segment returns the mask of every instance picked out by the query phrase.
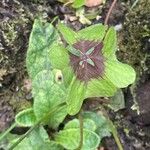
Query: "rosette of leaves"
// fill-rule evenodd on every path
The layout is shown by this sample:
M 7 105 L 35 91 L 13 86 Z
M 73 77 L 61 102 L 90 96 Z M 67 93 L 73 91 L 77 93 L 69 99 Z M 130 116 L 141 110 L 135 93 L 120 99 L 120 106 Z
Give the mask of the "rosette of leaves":
M 74 31 L 70 28 L 61 23 L 59 23 L 57 27 L 63 38 L 66 41 L 67 45 L 66 47 L 55 45 L 51 50 L 49 54 L 50 59 L 52 67 L 58 69 L 62 70 L 64 78 L 65 85 L 68 89 L 68 93 L 66 101 L 68 105 L 68 112 L 70 115 L 74 115 L 78 113 L 82 105 L 84 99 L 91 97 L 96 97 L 113 96 L 115 92 L 116 92 L 118 88 L 123 88 L 134 82 L 135 78 L 135 73 L 134 69 L 130 66 L 126 64 L 119 62 L 116 57 L 117 41 L 116 32 L 113 27 L 108 28 L 108 27 L 101 24 L 96 24 L 81 30 L 77 32 Z

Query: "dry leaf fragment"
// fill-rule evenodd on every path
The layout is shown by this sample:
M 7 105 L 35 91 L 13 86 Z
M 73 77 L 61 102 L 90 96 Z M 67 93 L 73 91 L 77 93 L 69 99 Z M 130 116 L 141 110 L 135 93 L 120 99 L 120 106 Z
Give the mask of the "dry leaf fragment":
M 3 76 L 7 75 L 7 70 L 5 69 L 0 69 L 0 80 L 3 80 Z
M 103 3 L 105 1 L 103 0 L 86 0 L 85 5 L 88 7 L 92 7 L 97 6 Z

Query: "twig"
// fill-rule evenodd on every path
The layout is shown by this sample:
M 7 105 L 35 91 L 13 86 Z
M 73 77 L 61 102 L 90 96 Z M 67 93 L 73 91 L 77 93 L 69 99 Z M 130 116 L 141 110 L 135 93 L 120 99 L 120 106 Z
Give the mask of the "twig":
M 131 7 L 131 10 L 136 6 L 139 1 L 140 0 L 135 0 L 135 1 Z
M 109 9 L 104 22 L 104 25 L 107 25 L 108 23 L 109 18 L 112 11 L 117 1 L 118 0 L 114 0 Z

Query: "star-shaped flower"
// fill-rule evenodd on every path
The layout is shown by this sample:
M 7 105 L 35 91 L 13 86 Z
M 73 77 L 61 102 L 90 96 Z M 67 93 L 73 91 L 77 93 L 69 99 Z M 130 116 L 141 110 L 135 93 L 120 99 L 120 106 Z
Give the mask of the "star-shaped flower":
M 125 87 L 134 82 L 135 78 L 135 72 L 133 68 L 126 64 L 124 64 L 118 61 L 115 54 L 117 47 L 116 32 L 113 27 L 107 28 L 109 27 L 99 24 L 93 25 L 77 32 L 74 31 L 63 24 L 59 23 L 58 25 L 58 29 L 61 34 L 63 38 L 68 44 L 66 47 L 57 44 L 53 46 L 50 52 L 50 58 L 52 65 L 52 67 L 58 69 L 62 70 L 63 75 L 65 84 L 68 89 L 68 95 L 67 99 L 68 109 L 68 113 L 71 115 L 75 115 L 80 109 L 82 105 L 84 99 L 91 97 L 96 97 L 113 96 L 117 89 L 117 88 L 121 88 Z

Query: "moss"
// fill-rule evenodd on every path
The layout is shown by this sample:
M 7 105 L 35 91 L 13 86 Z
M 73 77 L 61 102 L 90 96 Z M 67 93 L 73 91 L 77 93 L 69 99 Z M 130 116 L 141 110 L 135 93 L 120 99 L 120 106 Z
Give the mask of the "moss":
M 121 35 L 120 39 L 120 50 L 119 55 L 122 60 L 127 63 L 131 64 L 135 68 L 137 73 L 137 77 L 140 77 L 145 71 L 150 73 L 150 67 L 146 62 L 149 58 L 150 60 L 150 54 L 149 56 L 148 51 L 144 45 L 143 40 L 149 36 L 150 31 L 150 27 L 149 22 L 148 20 L 150 16 L 149 15 L 150 8 L 149 7 L 150 4 L 146 4 L 149 3 L 147 0 L 143 0 L 132 9 L 134 10 L 130 10 L 126 16 L 126 18 Z M 149 67 L 149 71 L 148 69 Z
M 51 6 L 46 4 L 49 1 L 42 2 L 42 0 L 33 0 L 27 1 L 21 0 L 17 0 L 13 1 L 9 0 L 8 1 L 4 1 L 0 2 L 1 7 L 0 18 L 0 30 L 1 28 L 0 35 L 0 68 L 1 68 L 7 71 L 7 74 L 2 82 L 2 90 L 5 94 L 7 90 L 7 92 L 6 96 L 4 93 L 3 97 L 10 96 L 9 102 L 13 109 L 17 111 L 27 106 L 29 106 L 29 102 L 25 99 L 25 94 L 24 92 L 20 90 L 23 84 L 23 80 L 24 78 L 28 78 L 25 66 L 25 61 L 26 53 L 28 45 L 29 35 L 31 31 L 33 22 L 35 18 L 40 17 L 44 19 L 49 21 L 50 19 L 48 15 L 47 15 L 50 10 L 51 10 Z M 15 90 L 18 89 L 18 92 Z

